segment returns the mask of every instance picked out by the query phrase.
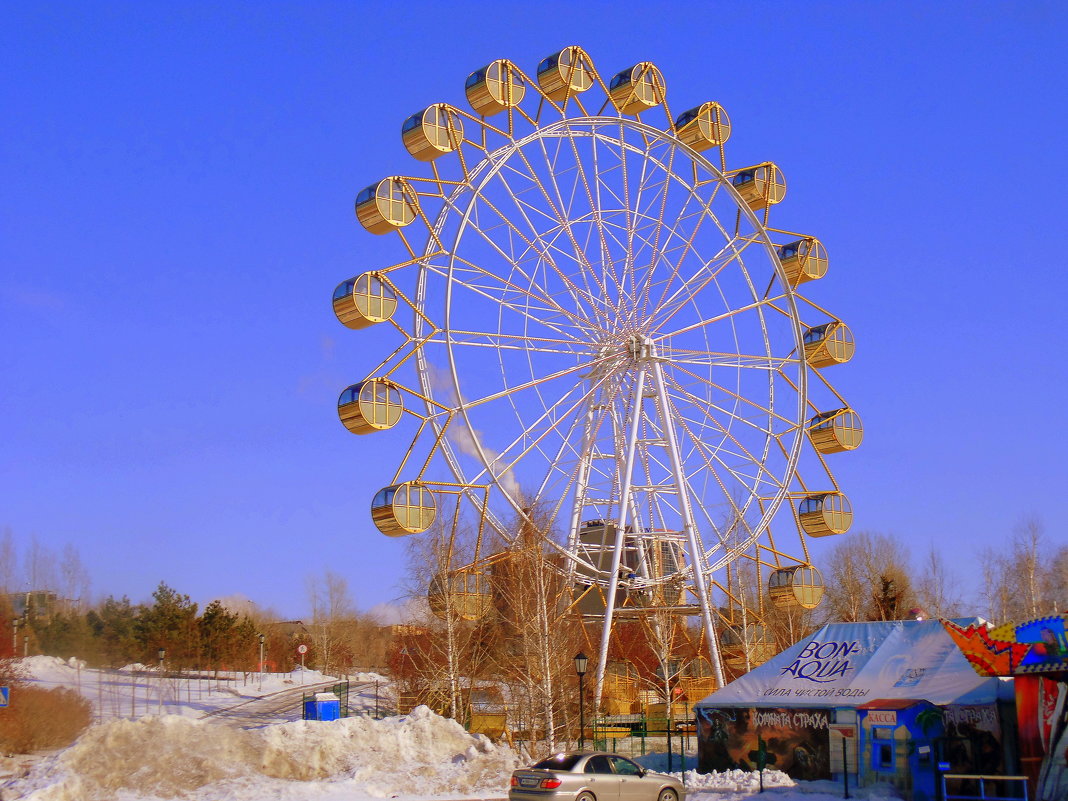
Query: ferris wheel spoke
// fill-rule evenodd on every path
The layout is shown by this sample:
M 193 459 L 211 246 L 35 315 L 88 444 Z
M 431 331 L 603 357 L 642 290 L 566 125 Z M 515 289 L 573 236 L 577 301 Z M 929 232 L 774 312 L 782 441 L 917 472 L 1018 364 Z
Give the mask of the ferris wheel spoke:
M 774 299 L 760 299 L 727 311 L 698 320 L 665 333 L 662 326 L 658 327 L 659 335 L 656 341 L 665 340 L 670 341 L 672 337 L 677 337 L 690 332 L 704 328 L 716 323 L 724 322 L 750 312 L 761 313 L 762 310 L 768 309 L 775 310 L 773 304 Z
M 589 302 L 590 298 L 584 293 L 558 265 L 547 250 L 538 246 L 538 238 L 532 239 L 522 232 L 494 203 L 488 196 L 482 193 L 479 197 L 481 203 L 491 210 L 503 223 L 509 232 L 519 238 L 529 250 L 535 252 L 542 261 L 550 267 L 555 275 L 567 289 L 576 305 L 581 306 L 583 302 Z M 522 210 L 522 205 L 512 199 L 522 219 L 534 230 L 532 223 Z M 496 250 L 515 267 L 514 258 L 497 245 Z M 480 226 L 476 226 L 485 240 L 494 245 L 495 241 L 488 233 L 482 231 Z M 506 193 L 512 192 L 505 182 L 504 187 Z M 527 279 L 532 277 L 524 274 Z
M 540 191 L 543 198 L 553 212 L 556 224 L 566 235 L 571 247 L 571 255 L 580 269 L 578 273 L 588 280 L 597 278 L 592 265 L 586 256 L 585 250 L 580 244 L 572 228 L 574 217 L 572 211 L 577 191 L 577 180 L 571 190 L 570 197 L 566 199 L 557 179 L 560 172 L 554 169 L 548 169 L 548 175 L 552 185 L 551 189 L 545 186 L 538 173 L 524 152 L 520 150 L 520 155 Z M 603 284 L 598 283 L 594 288 L 587 287 L 588 297 L 604 297 L 607 291 Z M 561 147 L 557 149 L 556 157 L 551 159 L 542 140 L 542 153 L 551 166 L 555 166 L 559 158 Z
M 712 204 L 716 201 L 721 185 L 717 181 L 706 201 L 698 196 L 696 187 L 689 187 L 690 193 L 687 204 L 692 200 L 698 205 L 689 215 L 697 217 L 691 233 L 686 238 L 679 235 L 685 242 L 678 259 L 672 264 L 671 269 L 665 279 L 662 292 L 656 303 L 654 308 L 667 310 L 676 301 L 676 297 L 691 298 L 697 293 L 692 287 L 688 287 L 689 281 L 684 282 L 670 298 L 668 294 L 680 277 L 682 266 L 688 254 L 695 251 L 695 242 L 705 223 L 711 218 L 716 225 L 715 218 L 711 211 Z M 701 270 L 708 271 L 710 266 L 715 266 L 711 271 L 713 278 L 735 258 L 740 258 L 740 253 L 733 249 L 734 238 L 728 235 L 721 225 L 717 225 L 718 230 L 726 241 L 709 261 L 703 264 Z M 645 294 L 648 299 L 651 295 L 652 286 L 650 273 L 650 282 Z M 690 281 L 697 278 L 698 270 Z M 683 216 L 680 211 L 680 222 Z
M 693 298 L 698 296 L 709 287 L 715 284 L 729 267 L 740 264 L 743 251 L 748 245 L 738 248 L 732 240 L 724 245 L 716 256 L 701 267 L 693 276 L 678 287 L 671 297 L 665 297 L 658 306 L 663 311 L 655 317 L 655 330 L 663 330 L 676 315 L 691 306 Z M 774 298 L 764 298 L 757 301 L 761 303 L 771 303 Z M 676 270 L 681 269 L 681 261 Z
M 583 304 L 596 305 L 597 294 L 585 290 L 556 263 L 545 248 L 537 248 L 536 242 L 541 240 L 540 230 L 529 217 L 528 210 L 545 217 L 553 223 L 552 228 L 562 224 L 558 216 L 545 215 L 543 211 L 525 202 L 507 182 L 502 173 L 498 173 L 497 177 L 504 186 L 507 198 L 511 199 L 522 220 L 526 223 L 531 233 L 530 237 L 520 232 L 517 226 L 509 222 L 516 234 L 542 257 L 552 269 L 557 279 L 567 287 L 572 298 L 580 309 Z M 524 179 L 530 180 L 540 191 L 544 198 L 548 198 L 548 194 L 535 175 L 522 175 Z M 500 211 L 486 198 L 485 203 L 500 215 Z M 521 175 L 517 171 L 513 171 L 517 175 Z
M 775 412 L 772 404 L 764 405 L 751 398 L 746 397 L 730 389 L 724 384 L 699 375 L 683 368 L 675 363 L 676 370 L 703 384 L 707 391 L 716 392 L 728 397 L 752 410 L 767 416 L 769 419 L 776 420 L 792 429 L 797 425 L 792 419 Z M 681 389 L 683 389 L 682 383 L 665 371 L 669 380 Z M 713 406 L 723 414 L 728 411 L 717 405 Z M 771 434 L 770 429 L 765 432 Z M 696 395 L 690 395 L 696 399 Z
M 784 356 L 772 356 L 765 354 L 751 354 L 741 353 L 696 351 L 676 349 L 669 350 L 665 348 L 659 352 L 663 358 L 673 364 L 686 365 L 691 368 L 703 366 L 761 370 L 769 370 L 780 373 L 788 366 L 800 367 L 802 359 L 795 354 Z

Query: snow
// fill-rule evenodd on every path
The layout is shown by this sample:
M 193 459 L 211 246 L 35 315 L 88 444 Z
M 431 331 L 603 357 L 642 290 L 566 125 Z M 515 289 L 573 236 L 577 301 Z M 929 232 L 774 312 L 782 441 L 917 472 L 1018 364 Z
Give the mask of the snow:
M 466 731 L 460 725 L 421 706 L 408 715 L 377 720 L 365 714 L 336 721 L 285 721 L 271 704 L 280 698 L 291 711 L 303 692 L 313 692 L 338 679 L 309 670 L 263 676 L 243 674 L 180 681 L 160 676 L 151 666 L 129 665 L 118 671 L 89 670 L 80 662 L 39 656 L 21 660 L 26 678 L 41 687 L 63 686 L 78 690 L 94 705 L 94 723 L 73 745 L 56 753 L 0 760 L 0 800 L 42 801 L 359 801 L 386 798 L 402 801 L 450 801 L 454 799 L 505 799 L 511 771 L 522 764 L 515 750 Z M 689 801 L 741 801 L 757 794 L 760 780 L 755 773 L 735 771 L 705 775 L 695 773 L 692 757 L 681 767 L 676 754 L 673 766 L 687 768 L 680 776 L 690 790 Z M 830 782 L 795 782 L 780 771 L 764 771 L 765 793 L 776 801 L 826 801 L 842 798 L 842 788 Z M 388 693 L 388 680 L 374 673 L 348 676 L 353 685 L 352 706 L 369 714 Z M 898 797 L 890 789 L 850 789 L 852 797 L 874 801 Z M 639 760 L 646 768 L 665 771 L 667 754 L 649 754 Z M 223 711 L 266 709 L 238 722 L 257 728 L 241 728 Z

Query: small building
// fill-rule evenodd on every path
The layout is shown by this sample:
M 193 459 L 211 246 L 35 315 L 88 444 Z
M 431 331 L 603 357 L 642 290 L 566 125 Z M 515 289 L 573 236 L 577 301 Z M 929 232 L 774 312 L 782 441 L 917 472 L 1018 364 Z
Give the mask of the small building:
M 1015 764 L 1015 744 L 1010 735 L 1014 719 L 1011 682 L 978 676 L 939 620 L 830 624 L 699 702 L 696 707 L 698 738 L 698 771 L 754 769 L 760 741 L 766 744 L 767 764 L 801 780 L 831 779 L 843 781 L 848 771 L 850 786 L 893 785 L 907 800 L 935 801 L 939 784 L 939 763 L 956 773 L 1004 773 Z

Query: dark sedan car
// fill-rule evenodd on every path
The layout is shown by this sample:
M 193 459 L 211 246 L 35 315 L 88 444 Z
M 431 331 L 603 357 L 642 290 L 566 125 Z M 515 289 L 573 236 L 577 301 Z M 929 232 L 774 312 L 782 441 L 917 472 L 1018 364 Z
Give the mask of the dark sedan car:
M 685 787 L 679 780 L 671 776 L 648 771 L 625 757 L 605 752 L 571 752 L 558 754 L 543 760 L 530 767 L 512 772 L 509 801 L 685 801 Z

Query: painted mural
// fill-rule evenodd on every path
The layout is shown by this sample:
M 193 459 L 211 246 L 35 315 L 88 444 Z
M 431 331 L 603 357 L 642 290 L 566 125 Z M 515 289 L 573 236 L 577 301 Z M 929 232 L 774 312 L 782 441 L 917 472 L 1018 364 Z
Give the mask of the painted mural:
M 831 779 L 829 752 L 829 717 L 826 709 L 752 708 L 730 708 L 724 709 L 698 708 L 696 712 L 698 729 L 698 769 L 701 773 L 734 769 L 755 770 L 760 738 L 766 743 L 767 767 L 783 771 L 796 780 Z
M 1011 623 L 992 629 L 976 624 L 963 626 L 948 620 L 941 621 L 946 630 L 980 676 L 1011 676 L 1062 671 L 1068 670 L 1068 616 L 1060 615 L 1036 619 L 1019 624 Z

